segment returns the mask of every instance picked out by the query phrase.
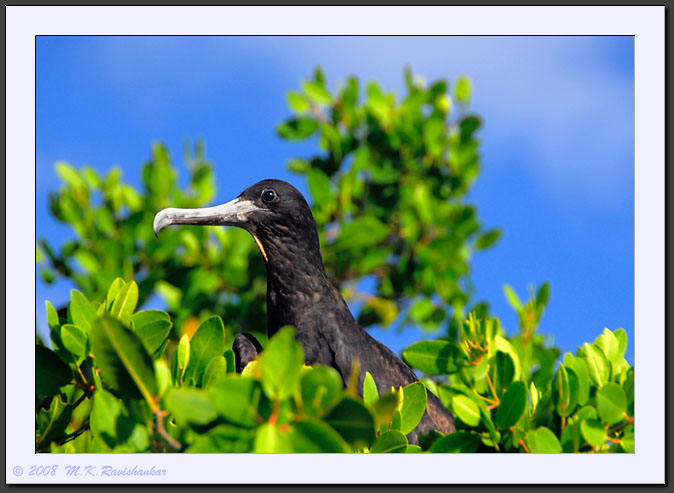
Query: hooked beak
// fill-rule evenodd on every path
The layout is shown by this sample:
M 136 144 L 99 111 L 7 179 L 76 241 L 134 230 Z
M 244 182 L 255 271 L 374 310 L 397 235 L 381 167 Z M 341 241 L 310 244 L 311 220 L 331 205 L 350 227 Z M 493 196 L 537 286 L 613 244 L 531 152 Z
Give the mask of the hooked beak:
M 240 197 L 221 205 L 207 208 L 189 209 L 168 208 L 162 210 L 155 215 L 153 227 L 155 235 L 158 236 L 159 231 L 170 225 L 179 224 L 202 225 L 216 225 L 237 226 L 246 229 L 247 221 L 247 215 L 259 209 L 252 201 L 242 199 Z

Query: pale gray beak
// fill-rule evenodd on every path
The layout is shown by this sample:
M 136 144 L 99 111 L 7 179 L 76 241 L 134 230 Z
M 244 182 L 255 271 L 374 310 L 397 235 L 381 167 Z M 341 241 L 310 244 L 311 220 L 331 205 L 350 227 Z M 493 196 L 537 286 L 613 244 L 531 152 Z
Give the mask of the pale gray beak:
M 247 223 L 247 215 L 260 209 L 251 201 L 238 198 L 221 205 L 207 208 L 189 209 L 168 208 L 164 209 L 157 213 L 154 219 L 153 229 L 156 235 L 167 226 L 177 224 L 206 225 L 219 225 L 236 226 L 245 228 Z

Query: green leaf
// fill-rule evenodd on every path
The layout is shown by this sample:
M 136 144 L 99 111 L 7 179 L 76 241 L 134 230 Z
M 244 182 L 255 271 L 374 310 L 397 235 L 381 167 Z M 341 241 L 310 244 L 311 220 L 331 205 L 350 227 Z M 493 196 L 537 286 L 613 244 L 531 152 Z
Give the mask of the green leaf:
M 363 399 L 366 404 L 371 405 L 379 398 L 377 386 L 370 372 L 366 372 L 363 385 Z
M 420 341 L 404 349 L 402 353 L 403 357 L 408 364 L 428 375 L 442 375 L 456 372 L 464 366 L 467 362 L 465 355 L 457 344 L 449 341 L 435 340 L 437 341 Z
M 61 328 L 60 334 L 61 336 L 61 340 L 65 348 L 78 358 L 81 358 L 88 355 L 88 339 L 86 334 L 77 326 L 69 324 L 64 324 Z
M 611 382 L 604 385 L 597 393 L 597 408 L 599 416 L 604 423 L 613 424 L 623 420 L 627 405 L 625 392 L 618 384 Z
M 224 356 L 217 356 L 210 361 L 206 367 L 203 374 L 202 378 L 201 387 L 206 388 L 216 379 L 221 378 L 225 378 L 227 374 L 227 362 Z
M 342 379 L 338 372 L 331 367 L 321 366 L 317 366 L 303 372 L 301 378 L 301 395 L 304 412 L 309 416 L 314 416 L 331 404 L 340 396 L 342 389 Z
M 286 164 L 287 169 L 295 173 L 300 174 L 304 174 L 308 172 L 311 167 L 309 163 L 305 159 L 294 158 L 289 160 Z
M 597 419 L 597 413 L 595 408 L 591 406 L 585 406 L 576 413 L 576 417 L 580 419 L 581 421 L 590 419 L 595 420 Z
M 578 401 L 579 385 L 578 378 L 575 372 L 572 368 L 567 368 L 561 364 L 552 382 L 552 393 L 553 401 L 556 407 L 557 413 L 561 416 L 565 417 L 570 415 L 576 407 Z
M 70 186 L 74 188 L 86 188 L 86 183 L 81 177 L 77 169 L 71 165 L 64 162 L 60 161 L 55 164 L 55 170 L 58 176 L 66 183 Z
M 49 301 L 45 301 L 47 320 L 49 328 L 53 330 L 59 327 L 60 323 L 57 311 L 55 309 Z
M 190 352 L 189 359 L 183 379 L 186 380 L 192 378 L 196 382 L 200 382 L 203 372 L 210 361 L 214 358 L 223 354 L 225 350 L 225 345 L 226 335 L 224 325 L 219 316 L 213 316 L 204 321 L 193 336 L 190 342 Z
M 189 453 L 213 453 L 232 452 L 236 453 L 251 452 L 253 447 L 253 441 L 255 434 L 255 430 L 248 429 L 228 424 L 219 424 L 206 433 L 195 436 L 194 443 L 185 451 Z
M 104 314 L 105 312 L 105 307 L 104 303 L 94 302 L 93 301 L 92 305 L 95 309 L 98 317 Z
M 402 405 L 402 394 L 398 391 L 392 391 L 377 398 L 370 407 L 374 414 L 378 429 L 385 426 L 395 420 L 400 421 L 392 429 L 400 430 L 402 426 L 402 416 L 400 412 Z
M 295 91 L 289 91 L 287 95 L 287 100 L 288 104 L 293 111 L 297 113 L 302 113 L 306 111 L 310 108 L 310 104 L 304 96 Z
M 303 140 L 308 138 L 316 132 L 318 128 L 318 123 L 315 119 L 308 117 L 297 117 L 285 121 L 278 126 L 277 126 L 276 130 L 279 136 L 291 141 Z
M 298 389 L 299 380 L 302 367 L 304 363 L 304 352 L 301 346 L 295 341 L 294 330 L 290 327 L 284 327 L 272 337 L 264 351 L 261 363 L 262 367 L 262 385 L 268 397 L 275 399 L 284 400 L 293 395 Z
M 166 361 L 162 359 L 158 359 L 154 361 L 154 366 L 157 383 L 158 393 L 159 397 L 163 397 L 166 393 L 172 386 L 171 376 L 171 372 Z
M 135 313 L 131 317 L 131 325 L 141 338 L 150 354 L 155 353 L 160 347 L 170 332 L 172 325 L 169 315 L 165 312 L 160 310 L 146 310 Z
M 396 410 L 393 414 L 391 421 L 390 429 L 396 431 L 400 431 L 402 420 L 401 415 L 399 410 Z
M 240 377 L 236 375 L 231 375 L 224 379 L 217 380 L 211 384 L 207 391 L 213 405 L 217 412 L 231 423 L 247 427 L 256 427 L 258 423 L 255 418 L 262 395 L 262 391 L 259 383 L 249 378 Z
M 473 400 L 466 396 L 461 394 L 457 394 L 452 399 L 452 408 L 457 417 L 466 424 L 472 427 L 476 427 L 480 422 L 480 411 L 477 405 Z
M 433 209 L 431 196 L 428 187 L 423 182 L 419 182 L 414 186 L 413 197 L 415 209 L 419 217 L 424 224 L 432 224 L 434 219 L 433 214 Z
M 129 422 L 122 417 L 122 402 L 110 393 L 102 389 L 98 389 L 94 395 L 92 409 L 90 419 L 90 426 L 93 437 L 109 449 L 111 449 L 128 438 L 131 434 L 132 427 Z
M 585 406 L 574 414 L 569 420 L 567 425 L 562 433 L 561 440 L 564 452 L 578 452 L 580 449 L 582 444 L 581 440 L 585 441 L 581 432 L 581 423 L 586 420 L 594 420 L 598 417 L 595 408 L 590 406 Z
M 602 334 L 596 338 L 595 343 L 603 352 L 609 362 L 616 364 L 623 355 L 619 355 L 619 348 L 620 344 L 616 336 L 609 329 L 605 328 Z
M 634 433 L 628 433 L 621 439 L 620 443 L 623 450 L 627 453 L 634 453 Z
M 482 234 L 476 241 L 475 244 L 475 248 L 478 250 L 483 250 L 488 248 L 495 244 L 499 240 L 501 235 L 501 231 L 497 229 L 493 229 Z
M 634 368 L 632 368 L 627 372 L 625 380 L 623 383 L 623 389 L 625 393 L 627 399 L 628 411 L 627 411 L 632 417 L 634 414 Z
M 523 306 L 518 296 L 514 290 L 510 286 L 506 284 L 503 288 L 506 298 L 513 309 L 518 312 L 522 310 Z
M 289 433 L 282 433 L 276 425 L 271 423 L 265 423 L 257 429 L 254 445 L 254 452 L 259 453 L 289 453 L 293 452 L 291 442 L 290 444 L 287 434 Z
M 372 114 L 375 117 L 379 120 L 386 121 L 392 108 L 392 101 L 381 90 L 377 83 L 372 81 L 367 84 L 366 91 L 367 98 L 366 103 L 366 107 Z
M 183 387 L 173 389 L 166 394 L 165 401 L 167 408 L 173 415 L 179 423 L 206 424 L 214 420 L 217 416 L 216 411 L 206 391 L 191 387 Z
M 76 290 L 71 290 L 70 302 L 68 307 L 74 325 L 76 325 L 86 333 L 89 333 L 91 324 L 97 317 L 96 311 L 90 302 L 83 294 Z
M 455 89 L 454 94 L 457 102 L 464 105 L 469 103 L 472 97 L 472 84 L 470 78 L 463 76 L 459 76 L 455 84 Z
M 393 430 L 383 433 L 377 438 L 370 449 L 370 453 L 405 453 L 408 443 L 406 436 L 402 432 Z
M 539 288 L 537 292 L 536 299 L 536 305 L 541 309 L 547 305 L 549 298 L 550 289 L 549 288 L 549 283 L 545 282 Z
M 503 395 L 500 403 L 496 410 L 495 421 L 496 426 L 502 430 L 506 430 L 515 424 L 525 412 L 527 405 L 527 395 L 526 384 L 521 381 L 517 381 L 510 384 Z
M 366 306 L 375 313 L 382 326 L 390 325 L 396 318 L 398 314 L 398 308 L 395 301 L 374 296 L 368 298 Z
M 616 359 L 624 358 L 628 344 L 628 337 L 626 331 L 621 328 L 615 331 L 614 334 L 618 341 L 618 348 L 617 355 Z
M 536 429 L 533 433 L 534 440 L 529 439 L 529 443 L 531 447 L 533 453 L 560 453 L 563 451 L 560 443 L 558 439 L 551 430 L 543 426 Z M 531 433 L 527 435 L 528 438 L 532 436 Z
M 224 353 L 224 357 L 226 361 L 227 365 L 227 367 L 226 365 L 227 373 L 234 373 L 236 369 L 235 361 L 235 357 L 233 352 L 232 349 L 227 349 Z
M 163 298 L 166 302 L 170 311 L 177 311 L 180 307 L 181 302 L 183 293 L 181 289 L 168 283 L 168 282 L 162 280 L 155 283 L 155 289 Z
M 293 452 L 308 453 L 332 453 L 349 452 L 349 447 L 336 431 L 324 423 L 319 421 L 300 421 L 292 424 L 288 433 L 288 439 L 292 447 Z
M 535 411 L 539 400 L 539 392 L 536 387 L 534 382 L 532 381 L 531 381 L 529 389 L 530 399 L 531 401 L 530 416 L 534 416 L 533 415 Z
M 60 388 L 72 381 L 73 375 L 70 367 L 66 364 L 51 350 L 41 345 L 35 345 L 35 393 L 39 396 L 52 396 L 58 393 Z
M 436 308 L 432 301 L 428 298 L 423 298 L 414 302 L 407 315 L 413 320 L 417 322 L 423 322 L 429 319 L 432 315 Z
M 110 316 L 106 315 L 94 321 L 90 335 L 91 350 L 95 358 L 96 365 L 101 371 L 101 379 L 114 389 L 128 396 L 142 396 L 154 410 L 155 405 L 154 398 L 157 394 L 157 389 L 153 363 L 142 342 L 136 334 L 122 325 L 120 321 Z
M 128 324 L 135 309 L 138 299 L 139 293 L 137 284 L 133 281 L 125 284 L 119 291 L 112 306 L 111 315 L 120 319 L 123 323 Z
M 79 250 L 75 253 L 74 257 L 81 267 L 90 275 L 94 275 L 100 271 L 101 267 L 98 259 L 95 255 L 88 251 L 84 250 Z
M 441 439 L 444 435 L 436 430 L 431 430 L 427 433 L 422 432 L 418 433 L 418 439 L 420 447 L 427 452 L 437 440 Z
M 578 357 L 574 357 L 569 354 L 569 363 L 567 363 L 567 359 L 565 355 L 564 364 L 568 367 L 573 369 L 578 378 L 578 394 L 577 392 L 578 405 L 583 405 L 588 401 L 590 393 L 590 382 L 591 384 L 588 367 L 585 359 Z
M 423 383 L 416 382 L 403 387 L 403 402 L 401 412 L 402 423 L 401 428 L 402 433 L 408 434 L 414 430 L 421 420 L 426 408 L 427 398 L 426 389 Z
M 59 396 L 55 396 L 51 401 L 48 411 L 44 409 L 39 409 L 36 421 L 40 432 L 40 437 L 36 443 L 36 450 L 43 450 L 47 445 L 53 441 L 57 441 L 63 438 L 67 427 L 71 421 L 72 413 L 72 405 L 68 404 Z
M 484 400 L 480 399 L 477 396 L 473 397 L 473 402 L 477 404 L 479 408 L 482 423 L 488 431 L 491 441 L 495 444 L 500 443 L 500 433 L 496 429 L 491 416 L 491 412 Z
M 422 129 L 422 136 L 426 150 L 433 157 L 438 158 L 442 156 L 442 154 L 446 147 L 446 142 L 445 138 L 447 129 L 444 117 L 441 113 L 437 112 L 431 114 L 429 118 L 424 121 Z
M 82 169 L 82 175 L 86 182 L 90 188 L 100 188 L 101 186 L 100 178 L 95 170 L 88 166 L 84 166 Z
M 375 245 L 386 238 L 389 234 L 389 230 L 387 226 L 374 216 L 361 216 L 346 224 L 342 225 L 337 239 L 334 245 L 334 250 L 339 251 L 356 250 Z
M 345 396 L 326 414 L 323 420 L 334 429 L 349 443 L 357 447 L 371 445 L 375 437 L 375 423 L 372 415 L 360 400 Z
M 310 192 L 313 199 L 313 203 L 323 205 L 333 202 L 335 198 L 335 196 L 332 190 L 329 178 L 324 172 L 317 168 L 312 168 L 308 170 L 306 175 L 307 179 L 307 184 Z
M 352 76 L 347 79 L 346 85 L 343 89 L 341 97 L 342 108 L 343 108 L 345 112 L 350 113 L 354 111 L 358 98 L 359 89 L 358 84 L 358 80 Z
M 595 386 L 599 388 L 608 381 L 609 371 L 609 367 L 607 359 L 604 353 L 597 345 L 593 344 L 585 343 L 582 349 L 583 356 L 587 364 L 589 372 L 590 379 Z
M 494 376 L 494 386 L 499 394 L 505 390 L 511 383 L 514 379 L 515 375 L 515 364 L 511 355 L 498 349 L 493 359 L 492 365 Z
M 591 445 L 598 446 L 605 444 L 607 440 L 606 437 L 606 432 L 601 422 L 595 419 L 584 419 L 581 423 L 581 432 L 586 441 Z
M 475 453 L 480 445 L 480 438 L 476 434 L 464 431 L 457 431 L 457 432 L 447 435 L 435 441 L 429 450 L 430 453 Z
M 331 96 L 322 83 L 318 82 L 311 81 L 311 82 L 306 81 L 302 83 L 302 87 L 309 99 L 320 105 L 325 105 L 330 104 L 331 100 Z
M 176 358 L 177 365 L 176 367 L 177 371 L 176 380 L 180 382 L 184 381 L 185 372 L 190 360 L 190 343 L 188 334 L 183 334 L 179 342 Z

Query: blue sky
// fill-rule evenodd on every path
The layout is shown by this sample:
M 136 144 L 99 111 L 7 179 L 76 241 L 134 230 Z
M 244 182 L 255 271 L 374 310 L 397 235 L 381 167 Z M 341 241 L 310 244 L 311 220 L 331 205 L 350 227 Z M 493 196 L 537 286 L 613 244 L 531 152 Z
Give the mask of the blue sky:
M 378 81 L 386 88 L 403 94 L 403 67 L 407 65 L 428 81 L 468 74 L 474 82 L 473 110 L 482 116 L 483 170 L 468 199 L 477 205 L 484 227 L 501 227 L 505 234 L 493 249 L 474 255 L 472 276 L 477 298 L 487 300 L 509 334 L 516 330 L 517 320 L 502 294 L 502 284 L 509 283 L 524 297 L 529 285 L 550 281 L 552 297 L 539 329 L 565 351 L 572 351 L 604 330 L 623 327 L 630 336 L 627 359 L 633 364 L 634 308 L 634 39 L 630 37 L 37 37 L 37 116 L 36 233 L 59 244 L 73 235 L 69 229 L 49 218 L 47 194 L 58 186 L 53 166 L 60 159 L 79 167 L 86 164 L 100 170 L 121 165 L 126 181 L 139 186 L 140 165 L 149 155 L 151 141 L 166 143 L 176 164 L 181 167 L 184 140 L 204 139 L 207 157 L 215 164 L 218 188 L 217 204 L 233 198 L 252 183 L 269 176 L 287 180 L 306 192 L 303 179 L 287 172 L 284 163 L 293 156 L 310 156 L 315 145 L 285 143 L 274 134 L 274 127 L 289 114 L 284 94 L 310 76 L 317 63 L 323 67 L 331 88 L 350 74 Z M 60 304 L 66 300 L 71 286 L 63 281 L 47 288 L 36 276 L 36 311 L 38 326 L 45 327 L 44 299 Z M 415 340 L 427 336 L 410 329 L 400 334 L 375 329 L 372 334 L 397 352 Z

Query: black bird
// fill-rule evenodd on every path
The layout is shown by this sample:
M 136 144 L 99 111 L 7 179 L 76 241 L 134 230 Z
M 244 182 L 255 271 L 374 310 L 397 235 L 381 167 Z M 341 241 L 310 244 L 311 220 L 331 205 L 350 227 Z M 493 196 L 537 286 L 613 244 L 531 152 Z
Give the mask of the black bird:
M 168 225 L 179 224 L 236 226 L 245 229 L 251 233 L 266 262 L 267 270 L 267 312 L 268 336 L 273 336 L 282 326 L 289 325 L 295 327 L 297 340 L 303 345 L 307 366 L 318 363 L 335 368 L 341 375 L 345 385 L 349 382 L 351 369 L 357 359 L 359 365 L 358 388 L 361 392 L 366 370 L 371 373 L 381 393 L 418 381 L 416 375 L 397 355 L 371 336 L 357 324 L 342 296 L 327 278 L 322 260 L 317 229 L 310 207 L 300 192 L 288 183 L 278 180 L 263 180 L 242 192 L 236 199 L 219 206 L 199 209 L 164 209 L 155 216 L 154 223 L 155 234 Z M 454 431 L 453 417 L 434 394 L 427 392 L 428 402 L 426 411 L 419 425 L 409 436 L 410 442 L 417 443 L 417 432 L 426 433 L 434 429 L 446 434 Z M 238 334 L 234 344 L 238 370 L 254 359 L 261 348 L 256 339 L 249 334 Z

